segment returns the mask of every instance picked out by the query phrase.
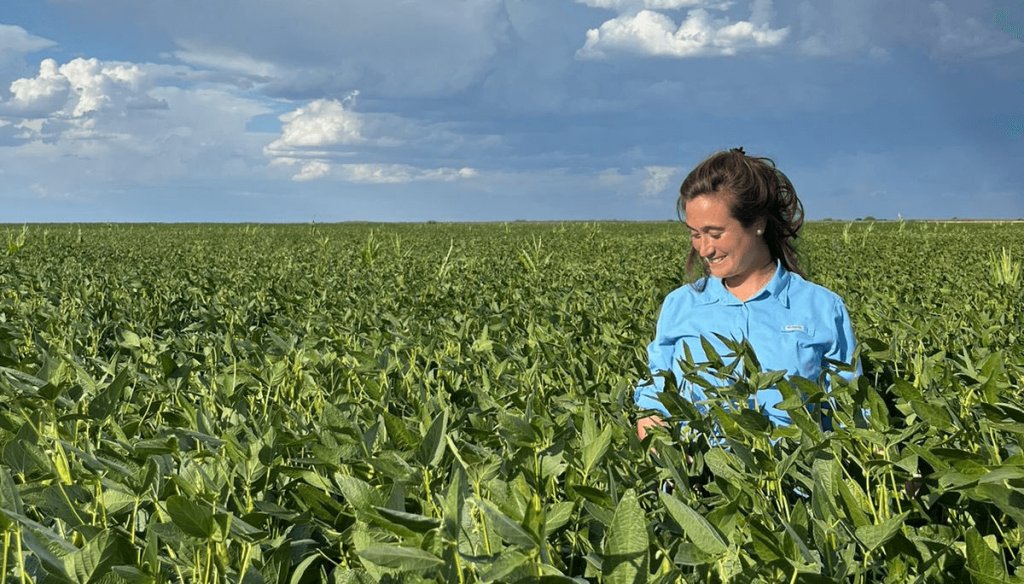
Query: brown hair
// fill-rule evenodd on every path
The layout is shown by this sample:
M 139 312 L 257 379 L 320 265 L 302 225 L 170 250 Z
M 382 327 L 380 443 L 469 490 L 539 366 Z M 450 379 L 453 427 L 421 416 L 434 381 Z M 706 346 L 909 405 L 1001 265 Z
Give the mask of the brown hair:
M 741 147 L 714 154 L 696 166 L 682 182 L 677 207 L 679 218 L 685 218 L 685 204 L 702 195 L 729 196 L 730 214 L 745 227 L 749 227 L 761 218 L 765 219 L 764 240 L 768 245 L 772 258 L 780 261 L 787 270 L 805 276 L 800 269 L 794 243 L 804 219 L 803 207 L 791 182 L 769 158 L 748 156 Z M 692 272 L 695 263 L 699 263 L 707 277 L 707 268 L 700 260 L 697 250 L 691 247 L 687 262 L 687 270 Z

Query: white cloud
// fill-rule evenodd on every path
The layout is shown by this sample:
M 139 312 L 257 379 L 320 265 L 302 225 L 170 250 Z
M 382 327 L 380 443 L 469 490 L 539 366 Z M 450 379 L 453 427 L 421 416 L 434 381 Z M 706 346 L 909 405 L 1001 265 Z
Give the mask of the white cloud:
M 771 47 L 780 44 L 788 35 L 788 28 L 772 29 L 767 22 L 756 24 L 750 21 L 731 22 L 724 18 L 714 18 L 704 9 L 689 10 L 685 19 L 677 26 L 671 18 L 661 13 L 650 10 L 642 10 L 634 15 L 624 14 L 605 22 L 599 28 L 587 30 L 585 45 L 576 53 L 579 59 L 601 59 L 615 53 L 682 58 L 700 56 L 731 56 L 742 50 Z
M 406 156 L 424 155 L 428 158 L 444 155 L 456 155 L 467 148 L 483 149 L 501 142 L 493 136 L 465 137 L 443 124 L 425 125 L 391 114 L 364 115 L 352 110 L 357 91 L 344 100 L 318 99 L 278 117 L 282 122 L 281 134 L 263 149 L 272 166 L 299 167 L 292 179 L 300 182 L 334 175 L 351 182 L 366 183 L 401 183 L 417 181 L 445 181 L 472 176 L 475 171 L 467 168 L 421 168 L 405 164 L 377 163 L 335 165 L 339 159 L 350 159 L 354 156 L 373 157 L 380 148 L 390 149 L 402 145 Z
M 342 164 L 338 168 L 345 181 L 356 183 L 381 184 L 397 184 L 426 181 L 431 182 L 446 182 L 472 178 L 477 175 L 476 169 L 465 167 L 456 169 L 447 167 L 428 169 L 402 164 Z
M 626 173 L 618 168 L 610 168 L 600 171 L 597 175 L 597 184 L 601 187 L 620 194 L 637 196 L 643 199 L 653 199 L 665 193 L 673 184 L 677 180 L 681 180 L 682 168 L 673 166 L 652 165 L 634 168 Z
M 45 59 L 40 63 L 38 76 L 18 79 L 10 84 L 12 98 L 0 105 L 0 113 L 25 116 L 81 118 L 104 109 L 116 110 L 161 108 L 166 106 L 147 94 L 143 84 L 146 74 L 138 64 L 128 63 L 102 63 L 96 59 L 77 58 L 60 66 L 54 59 Z
M 38 51 L 56 46 L 56 43 L 48 39 L 30 34 L 26 30 L 19 26 L 14 25 L 0 24 L 0 52 L 5 52 L 28 53 Z
M 61 109 L 66 102 L 70 87 L 68 80 L 59 70 L 57 63 L 52 59 L 46 59 L 41 62 L 38 76 L 33 78 L 24 78 L 16 80 L 11 84 L 10 89 L 13 96 L 9 106 L 18 111 L 36 111 L 48 113 Z
M 999 56 L 1024 49 L 1024 42 L 1014 38 L 1002 31 L 995 30 L 973 17 L 956 14 L 945 2 L 935 1 L 929 7 L 938 22 L 935 39 L 932 50 L 934 56 L 954 60 L 982 59 Z
M 108 67 L 103 67 L 97 59 L 87 59 L 77 58 L 60 67 L 59 72 L 65 77 L 77 96 L 77 100 L 70 112 L 73 117 L 80 117 L 91 112 L 97 111 L 112 104 L 119 96 L 129 101 L 132 94 L 138 93 L 138 83 L 141 72 L 137 66 L 116 65 Z
M 329 164 L 323 161 L 318 160 L 314 160 L 305 163 L 297 174 L 292 177 L 292 180 L 299 182 L 313 180 L 327 176 L 331 169 Z
M 623 12 L 640 9 L 659 9 L 666 10 L 697 7 L 726 8 L 732 4 L 731 0 L 710 1 L 706 0 L 575 0 L 579 3 L 584 4 L 590 7 L 608 9 Z
M 272 166 L 298 167 L 298 171 L 291 176 L 291 181 L 304 182 L 334 176 L 346 182 L 360 184 L 402 184 L 416 182 L 449 182 L 476 177 L 478 173 L 475 169 L 467 167 L 457 168 L 448 167 L 432 168 L 424 168 L 407 164 L 383 163 L 356 163 L 334 164 L 325 159 L 305 159 L 290 157 L 279 157 L 271 160 Z
M 266 155 L 275 158 L 291 158 L 311 155 L 320 155 L 334 146 L 356 144 L 364 141 L 361 131 L 362 123 L 358 115 L 348 108 L 357 93 L 353 92 L 344 102 L 337 100 L 319 99 L 279 117 L 283 124 L 281 136 L 269 144 L 265 150 Z
M 48 193 L 82 193 L 141 184 L 156 185 L 177 178 L 222 180 L 231 176 L 251 177 L 266 172 L 262 149 L 268 137 L 247 131 L 251 118 L 271 112 L 263 102 L 236 93 L 234 88 L 195 82 L 200 73 L 187 67 L 78 58 L 62 64 L 52 59 L 41 60 L 37 74 L 14 81 L 10 86 L 10 98 L 0 102 L 0 124 L 4 131 L 4 147 L 0 149 L 0 167 L 5 168 L 11 184 L 35 184 Z
M 646 197 L 653 197 L 665 191 L 671 184 L 674 177 L 680 172 L 679 168 L 671 166 L 646 166 L 643 170 L 647 173 L 647 177 L 642 181 L 642 187 L 641 196 Z

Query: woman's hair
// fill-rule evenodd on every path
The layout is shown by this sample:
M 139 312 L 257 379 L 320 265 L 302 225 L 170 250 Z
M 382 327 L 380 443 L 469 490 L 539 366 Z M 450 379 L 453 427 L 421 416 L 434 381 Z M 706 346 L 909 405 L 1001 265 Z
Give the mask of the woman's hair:
M 747 229 L 761 218 L 765 219 L 764 240 L 768 245 L 772 258 L 780 261 L 787 270 L 804 276 L 799 267 L 794 241 L 803 223 L 804 216 L 803 207 L 791 182 L 769 158 L 747 156 L 742 147 L 714 154 L 696 166 L 682 182 L 677 207 L 679 218 L 684 219 L 686 204 L 699 196 L 707 195 L 728 197 L 730 214 Z M 687 262 L 687 270 L 692 272 L 695 263 L 699 263 L 707 277 L 707 267 L 700 260 L 698 251 L 691 247 Z

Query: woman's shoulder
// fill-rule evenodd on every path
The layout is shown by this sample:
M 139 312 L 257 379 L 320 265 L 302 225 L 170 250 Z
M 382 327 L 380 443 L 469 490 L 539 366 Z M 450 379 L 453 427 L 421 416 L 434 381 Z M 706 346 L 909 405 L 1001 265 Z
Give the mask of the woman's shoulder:
M 704 303 L 710 300 L 712 296 L 709 290 L 711 279 L 707 277 L 702 277 L 698 281 L 686 283 L 669 292 L 665 297 L 663 304 L 666 306 L 679 306 L 684 307 Z
M 795 295 L 806 300 L 814 300 L 820 303 L 824 302 L 842 305 L 844 304 L 842 297 L 832 290 L 822 285 L 811 281 L 796 273 L 790 273 L 789 293 L 791 297 Z

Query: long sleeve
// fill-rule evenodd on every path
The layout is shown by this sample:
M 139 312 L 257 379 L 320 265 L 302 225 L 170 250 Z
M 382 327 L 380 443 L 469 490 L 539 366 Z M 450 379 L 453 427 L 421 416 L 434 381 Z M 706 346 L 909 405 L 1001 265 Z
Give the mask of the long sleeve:
M 636 388 L 634 394 L 634 400 L 639 409 L 656 410 L 667 416 L 668 412 L 657 396 L 664 388 L 664 378 L 657 374 L 661 371 L 672 372 L 675 339 L 666 338 L 665 331 L 666 327 L 664 320 L 668 312 L 667 307 L 669 299 L 667 298 L 661 309 L 656 329 L 655 338 L 648 346 L 648 367 L 653 378 L 653 383 L 641 382 Z
M 832 345 L 823 357 L 827 359 L 848 364 L 853 360 L 853 354 L 856 344 L 850 316 L 842 300 L 836 299 L 833 315 L 836 337 Z M 841 376 L 850 381 L 863 374 L 858 362 L 854 372 L 841 372 Z

